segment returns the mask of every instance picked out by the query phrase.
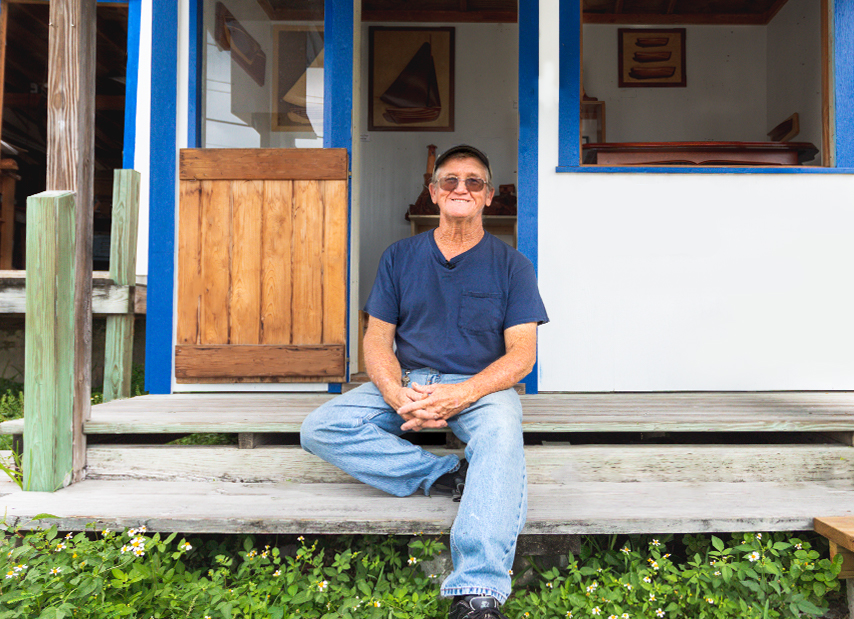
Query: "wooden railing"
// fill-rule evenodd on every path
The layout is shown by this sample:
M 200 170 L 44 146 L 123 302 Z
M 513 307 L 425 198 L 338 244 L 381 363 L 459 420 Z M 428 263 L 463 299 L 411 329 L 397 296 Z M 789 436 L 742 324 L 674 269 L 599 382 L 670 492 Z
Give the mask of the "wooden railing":
M 91 351 L 91 342 L 76 342 L 80 335 L 76 325 L 89 317 L 80 314 L 79 305 L 74 303 L 76 274 L 75 258 L 77 242 L 75 193 L 66 191 L 47 191 L 28 198 L 27 202 L 25 368 L 24 490 L 53 491 L 72 483 L 76 468 L 72 454 L 79 450 L 83 441 L 82 424 L 88 415 L 89 407 L 82 407 L 74 396 L 75 385 L 86 378 L 79 375 L 90 370 L 87 364 L 84 370 L 76 357 L 84 347 Z M 139 174 L 132 170 L 120 170 L 115 173 L 110 275 L 121 296 L 126 299 L 119 312 L 108 316 L 104 391 L 106 400 L 129 396 L 134 312 L 135 260 L 138 222 Z

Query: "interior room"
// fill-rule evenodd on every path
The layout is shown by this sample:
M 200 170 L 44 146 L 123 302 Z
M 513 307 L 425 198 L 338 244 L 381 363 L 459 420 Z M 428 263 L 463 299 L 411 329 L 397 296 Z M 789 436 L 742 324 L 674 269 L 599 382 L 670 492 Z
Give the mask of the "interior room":
M 586 163 L 591 163 L 587 144 L 596 142 L 621 143 L 714 141 L 719 142 L 785 142 L 813 144 L 818 152 L 801 154 L 800 165 L 819 166 L 828 164 L 822 160 L 822 32 L 820 0 L 795 0 L 748 2 L 713 0 L 704 2 L 666 1 L 586 1 L 583 31 L 583 85 L 586 98 L 598 100 L 582 102 L 582 139 Z M 622 57 L 627 66 L 620 73 L 620 36 L 624 30 L 644 32 L 643 47 L 627 48 Z M 678 58 L 681 50 L 655 46 L 655 35 L 665 36 L 674 31 L 682 31 L 685 58 Z M 633 80 L 628 77 L 631 71 L 646 71 L 651 78 Z M 654 72 L 677 71 L 669 80 L 655 79 Z M 675 82 L 681 72 L 685 83 Z M 627 65 L 637 58 L 632 69 Z

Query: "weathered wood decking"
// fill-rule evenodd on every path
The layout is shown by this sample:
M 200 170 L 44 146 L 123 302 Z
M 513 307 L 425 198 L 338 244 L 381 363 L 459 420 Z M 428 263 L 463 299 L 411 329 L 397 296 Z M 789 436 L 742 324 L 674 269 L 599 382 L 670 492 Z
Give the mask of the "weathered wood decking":
M 854 515 L 854 451 L 850 439 L 854 426 L 854 393 L 789 393 L 575 394 L 523 395 L 524 431 L 533 437 L 526 449 L 529 484 L 529 512 L 525 533 L 644 533 L 811 529 L 814 517 Z M 258 447 L 92 444 L 87 451 L 87 480 L 52 494 L 0 490 L 0 507 L 9 519 L 26 526 L 36 513 L 54 513 L 61 528 L 80 529 L 91 523 L 112 527 L 146 525 L 153 529 L 192 532 L 410 533 L 447 531 L 459 506 L 446 497 L 391 497 L 361 484 L 297 447 L 294 434 L 307 413 L 332 396 L 321 394 L 180 394 L 168 396 L 147 396 L 95 406 L 84 430 L 89 435 L 175 434 L 216 432 L 281 434 L 287 444 Z M 614 439 L 634 433 L 642 437 L 665 433 L 659 442 Z M 18 433 L 20 422 L 0 423 L 0 433 Z M 447 453 L 448 447 L 429 448 Z

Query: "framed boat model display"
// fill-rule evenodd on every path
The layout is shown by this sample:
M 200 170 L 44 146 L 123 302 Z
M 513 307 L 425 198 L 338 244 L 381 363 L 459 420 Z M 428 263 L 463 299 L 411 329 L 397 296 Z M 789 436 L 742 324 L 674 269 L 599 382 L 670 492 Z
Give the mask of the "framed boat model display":
M 280 131 L 322 134 L 323 108 L 323 78 L 324 38 L 322 25 L 282 25 L 274 27 L 273 34 L 274 46 L 272 131 Z
M 618 84 L 619 88 L 630 87 L 686 87 L 686 28 L 658 29 L 630 28 L 618 28 Z
M 454 131 L 454 43 L 455 29 L 451 27 L 424 28 L 420 27 L 370 27 L 369 32 L 369 74 L 368 129 L 372 131 Z

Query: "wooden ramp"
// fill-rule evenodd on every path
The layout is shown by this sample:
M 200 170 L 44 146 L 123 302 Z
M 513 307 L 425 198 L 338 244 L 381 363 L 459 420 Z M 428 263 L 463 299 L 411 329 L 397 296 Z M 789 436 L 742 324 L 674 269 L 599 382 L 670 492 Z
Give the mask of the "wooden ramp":
M 523 396 L 530 508 L 525 533 L 648 533 L 812 529 L 814 517 L 854 516 L 854 393 L 685 393 L 681 394 L 548 394 Z M 91 523 L 112 528 L 144 524 L 153 530 L 191 532 L 366 533 L 447 532 L 459 506 L 446 497 L 391 497 L 364 485 L 299 448 L 297 433 L 305 415 L 332 396 L 323 394 L 180 394 L 168 396 L 146 396 L 94 406 L 84 431 L 92 438 L 87 453 L 87 480 L 52 494 L 11 491 L 8 484 L 0 485 L 0 507 L 11 521 L 31 527 L 33 516 L 50 512 L 62 529 L 82 529 Z M 235 445 L 189 446 L 138 443 L 183 434 L 211 432 L 264 438 Z M 430 449 L 438 453 L 461 452 L 461 448 L 434 432 Z M 20 434 L 21 421 L 0 423 L 0 433 Z

